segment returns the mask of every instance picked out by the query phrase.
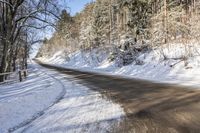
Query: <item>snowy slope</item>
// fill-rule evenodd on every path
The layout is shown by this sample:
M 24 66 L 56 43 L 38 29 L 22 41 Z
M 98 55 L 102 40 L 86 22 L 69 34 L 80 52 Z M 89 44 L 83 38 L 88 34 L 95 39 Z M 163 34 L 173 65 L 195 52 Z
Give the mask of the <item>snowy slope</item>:
M 111 74 L 118 75 L 126 76 L 136 78 L 145 79 L 160 82 L 176 83 L 184 85 L 188 85 L 199 86 L 200 74 L 200 48 L 197 43 L 185 45 L 180 43 L 181 44 L 172 44 L 156 48 L 154 50 L 143 53 L 139 55 L 138 59 L 145 63 L 142 65 L 136 65 L 135 62 L 127 66 L 120 67 L 114 62 L 110 62 L 108 58 L 109 58 L 109 51 L 95 49 L 89 52 L 84 52 L 78 51 L 69 55 L 70 60 L 64 60 L 65 57 L 61 56 L 63 54 L 62 50 L 55 54 L 56 56 L 49 58 L 44 57 L 39 60 L 52 64 L 60 65 L 65 67 L 86 70 L 86 71 L 107 72 Z M 190 57 L 185 61 L 178 58 L 182 58 L 186 56 Z M 165 55 L 169 59 L 163 60 Z

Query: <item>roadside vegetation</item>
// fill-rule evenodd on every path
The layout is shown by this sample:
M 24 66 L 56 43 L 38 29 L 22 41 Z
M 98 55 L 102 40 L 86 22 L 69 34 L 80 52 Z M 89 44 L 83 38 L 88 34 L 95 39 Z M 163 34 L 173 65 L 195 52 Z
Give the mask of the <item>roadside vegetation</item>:
M 27 69 L 27 63 L 30 47 L 34 44 L 42 41 L 38 36 L 38 31 L 45 28 L 54 26 L 54 21 L 59 19 L 59 16 L 56 15 L 59 14 L 59 9 L 57 6 L 58 1 L 54 0 L 0 0 L 0 73 L 12 72 L 18 69 Z M 0 82 L 4 81 L 7 78 L 6 75 L 0 75 Z
M 172 60 L 187 61 L 188 58 L 192 57 L 199 56 L 198 47 L 199 49 L 200 25 L 200 16 L 199 12 L 200 2 L 195 0 L 182 0 L 184 1 L 176 0 L 111 0 L 98 0 L 87 4 L 84 10 L 74 16 L 70 16 L 70 13 L 65 10 L 63 10 L 60 16 L 61 19 L 56 23 L 56 30 L 50 39 L 45 39 L 42 46 L 39 51 L 37 57 L 51 57 L 58 51 L 62 50 L 67 60 L 67 55 L 76 51 L 89 52 L 97 48 L 109 51 L 109 57 L 110 61 L 116 61 L 120 67 L 126 65 L 136 62 L 136 64 L 144 64 L 136 58 L 142 53 L 157 50 L 162 60 Z M 177 54 L 176 48 L 179 49 L 180 54 Z

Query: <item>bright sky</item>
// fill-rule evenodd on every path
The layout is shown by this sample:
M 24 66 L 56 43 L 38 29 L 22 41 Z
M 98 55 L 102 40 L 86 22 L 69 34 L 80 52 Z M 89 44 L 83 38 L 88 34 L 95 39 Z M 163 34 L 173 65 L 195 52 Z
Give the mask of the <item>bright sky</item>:
M 96 1 L 94 0 L 67 0 L 67 2 L 66 2 L 68 7 L 70 7 L 70 13 L 72 16 L 76 14 L 78 12 L 79 12 L 84 9 L 84 6 L 88 3 L 92 1 Z

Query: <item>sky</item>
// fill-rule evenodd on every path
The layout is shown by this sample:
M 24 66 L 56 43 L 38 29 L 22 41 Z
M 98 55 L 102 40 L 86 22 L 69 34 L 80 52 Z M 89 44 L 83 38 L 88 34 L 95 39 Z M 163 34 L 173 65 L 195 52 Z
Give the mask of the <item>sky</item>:
M 79 12 L 84 9 L 84 6 L 88 3 L 92 1 L 95 1 L 93 0 L 68 0 L 64 3 L 66 3 L 68 7 L 69 7 L 71 8 L 67 11 L 70 11 L 70 13 L 73 17 L 77 12 Z

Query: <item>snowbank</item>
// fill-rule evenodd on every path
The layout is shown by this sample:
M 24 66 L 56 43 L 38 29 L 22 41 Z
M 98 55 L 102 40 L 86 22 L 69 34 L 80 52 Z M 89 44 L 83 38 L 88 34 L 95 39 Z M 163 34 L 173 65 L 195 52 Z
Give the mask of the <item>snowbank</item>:
M 179 84 L 184 85 L 195 86 L 199 86 L 200 74 L 200 59 L 199 52 L 200 48 L 197 43 L 185 45 L 183 44 L 179 44 L 175 43 L 177 44 L 172 44 L 156 48 L 152 51 L 148 51 L 139 55 L 138 59 L 145 63 L 142 65 L 138 65 L 134 62 L 127 66 L 120 67 L 114 62 L 110 62 L 108 58 L 109 58 L 109 51 L 95 49 L 89 52 L 84 52 L 78 51 L 69 55 L 70 60 L 64 60 L 62 56 L 64 52 L 60 51 L 54 55 L 57 57 L 47 58 L 40 58 L 41 61 L 70 68 L 76 69 L 80 69 L 88 71 L 103 72 L 109 73 L 115 75 L 128 76 L 128 77 L 144 79 L 151 80 L 157 82 L 163 82 Z M 185 56 L 190 57 L 186 60 L 181 60 Z M 168 58 L 165 61 L 164 57 Z

